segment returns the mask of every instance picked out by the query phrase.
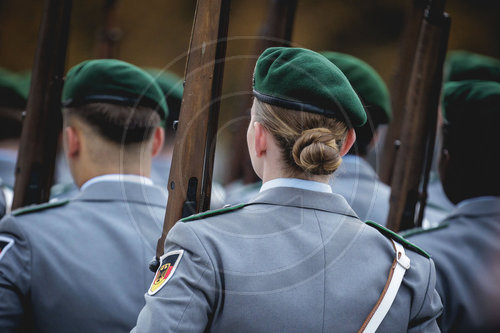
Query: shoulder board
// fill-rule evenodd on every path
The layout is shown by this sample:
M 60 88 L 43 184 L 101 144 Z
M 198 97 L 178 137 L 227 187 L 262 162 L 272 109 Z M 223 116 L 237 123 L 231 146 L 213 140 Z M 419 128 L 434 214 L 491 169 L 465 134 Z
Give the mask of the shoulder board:
M 201 219 L 212 216 L 219 215 L 232 211 L 240 209 L 247 205 L 248 204 L 238 204 L 238 205 L 221 208 L 222 209 L 212 210 L 208 211 L 197 214 L 192 215 L 181 219 L 180 221 L 183 222 L 188 222 Z
M 40 211 L 45 210 L 51 208 L 63 206 L 70 202 L 70 200 L 56 200 L 54 201 L 41 204 L 31 205 L 14 210 L 12 213 L 13 216 L 17 216 Z
M 410 249 L 420 254 L 429 259 L 430 255 L 425 251 L 416 245 L 410 242 L 401 236 L 387 228 L 376 223 L 371 221 L 367 221 L 366 224 L 377 229 L 380 232 L 386 236 L 400 243 L 405 247 Z
M 443 223 L 435 227 L 425 229 L 423 228 L 415 228 L 407 230 L 401 232 L 400 235 L 405 238 L 420 234 L 428 233 L 434 231 L 444 229 L 448 227 L 450 223 Z

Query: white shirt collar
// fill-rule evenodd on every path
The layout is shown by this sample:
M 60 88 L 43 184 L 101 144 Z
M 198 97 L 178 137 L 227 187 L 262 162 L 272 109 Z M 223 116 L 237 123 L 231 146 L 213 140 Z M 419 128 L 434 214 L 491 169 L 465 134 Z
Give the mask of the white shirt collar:
M 261 186 L 260 193 L 271 188 L 280 187 L 289 187 L 296 188 L 313 191 L 327 193 L 332 193 L 331 187 L 327 184 L 315 181 L 307 180 L 292 178 L 277 178 L 266 182 Z
M 472 203 L 479 202 L 494 200 L 498 200 L 499 198 L 500 197 L 492 196 L 482 196 L 480 197 L 476 197 L 468 199 L 463 200 L 456 205 L 457 208 L 459 208 L 467 205 Z
M 124 181 L 138 183 L 148 185 L 154 185 L 150 178 L 138 175 L 130 174 L 105 174 L 92 178 L 83 184 L 80 189 L 82 191 L 92 184 L 105 181 L 122 182 Z

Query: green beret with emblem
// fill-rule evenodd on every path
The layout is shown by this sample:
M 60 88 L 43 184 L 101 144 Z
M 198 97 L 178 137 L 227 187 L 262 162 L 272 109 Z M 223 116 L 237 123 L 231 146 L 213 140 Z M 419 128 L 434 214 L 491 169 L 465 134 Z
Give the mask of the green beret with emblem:
M 182 101 L 183 93 L 183 79 L 173 73 L 164 70 L 153 68 L 145 68 L 145 71 L 152 75 L 158 85 L 163 92 L 168 106 L 169 111 L 167 123 L 171 124 L 175 120 L 179 120 L 180 109 Z
M 71 68 L 67 74 L 62 95 L 62 102 L 64 107 L 76 107 L 87 104 L 101 102 L 132 106 L 142 106 L 157 110 L 162 120 L 165 120 L 168 114 L 168 109 L 164 95 L 152 76 L 140 68 L 126 62 L 114 59 L 97 59 L 95 60 L 87 60 Z
M 481 129 L 487 126 L 492 126 L 496 128 L 500 122 L 500 83 L 492 81 L 471 80 L 448 82 L 444 85 L 443 94 L 443 116 L 449 125 L 454 126 L 460 126 L 466 128 L 472 128 L 474 124 L 479 124 Z M 469 133 L 463 133 L 463 135 L 470 139 Z
M 387 124 L 392 118 L 390 95 L 385 83 L 378 73 L 367 63 L 360 59 L 350 55 L 338 52 L 325 51 L 320 53 L 324 56 L 339 68 L 345 75 L 360 98 L 364 105 L 367 113 L 380 124 Z
M 483 80 L 500 82 L 500 60 L 490 57 L 466 51 L 450 51 L 445 62 L 444 75 L 444 81 Z
M 255 97 L 262 102 L 288 109 L 315 113 L 344 121 L 348 127 L 358 127 L 363 125 L 367 118 L 364 108 L 359 98 L 346 77 L 340 69 L 319 53 L 301 48 L 272 47 L 265 50 L 258 59 L 255 68 L 253 80 L 253 92 Z

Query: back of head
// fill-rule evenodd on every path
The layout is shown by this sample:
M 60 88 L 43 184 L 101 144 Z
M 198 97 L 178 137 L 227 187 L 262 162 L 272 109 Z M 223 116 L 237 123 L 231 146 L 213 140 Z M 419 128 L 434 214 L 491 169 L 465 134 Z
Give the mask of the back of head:
M 135 66 L 122 61 L 110 59 L 87 60 L 75 66 L 68 72 L 63 90 L 62 101 L 65 108 L 64 112 L 65 122 L 75 117 L 89 125 L 98 136 L 106 140 L 117 144 L 124 145 L 143 142 L 149 139 L 153 131 L 167 116 L 168 110 L 163 93 L 154 80 L 152 76 Z
M 26 109 L 26 105 L 29 91 L 30 78 L 29 74 L 22 74 L 14 73 L 4 69 L 0 68 L 0 140 L 15 139 L 19 139 L 21 134 L 22 122 L 22 112 Z
M 366 124 L 356 129 L 356 142 L 351 149 L 349 153 L 357 155 L 363 155 L 367 154 L 369 146 L 373 138 L 375 132 L 380 124 L 388 124 L 392 118 L 391 104 L 389 92 L 385 83 L 378 73 L 368 64 L 360 59 L 350 55 L 338 52 L 322 52 L 320 53 L 333 63 L 344 73 L 361 100 L 365 108 L 367 114 L 368 120 Z
M 306 49 L 277 47 L 268 49 L 258 58 L 254 74 L 253 90 L 255 98 L 255 118 L 272 134 L 280 148 L 290 176 L 328 175 L 333 173 L 341 163 L 340 149 L 346 137 L 349 128 L 363 125 L 366 121 L 366 116 L 361 102 L 344 74 L 333 64 L 320 54 Z
M 147 68 L 146 71 L 154 77 L 155 81 L 163 92 L 165 96 L 169 111 L 168 116 L 165 122 L 165 130 L 167 134 L 173 134 L 173 122 L 179 119 L 179 117 L 183 94 L 183 80 L 176 75 L 168 71 L 154 68 Z
M 453 51 L 449 52 L 445 63 L 444 72 L 444 82 L 471 80 L 480 80 L 500 82 L 500 60 L 494 58 L 479 54 L 461 50 L 459 51 Z
M 459 201 L 469 197 L 489 195 L 500 195 L 500 162 L 496 153 L 496 145 L 499 141 L 498 128 L 500 121 L 500 83 L 488 81 L 468 80 L 445 83 L 443 91 L 443 148 L 449 152 L 450 160 L 442 178 L 445 191 L 452 201 Z

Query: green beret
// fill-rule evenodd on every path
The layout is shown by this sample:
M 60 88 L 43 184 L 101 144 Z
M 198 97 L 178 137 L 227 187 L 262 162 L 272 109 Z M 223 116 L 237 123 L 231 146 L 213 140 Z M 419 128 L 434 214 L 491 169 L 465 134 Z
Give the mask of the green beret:
M 444 74 L 444 81 L 481 80 L 500 82 L 500 60 L 486 56 L 465 51 L 453 51 L 448 53 L 447 59 L 445 63 Z
M 500 120 L 500 83 L 492 81 L 468 80 L 464 81 L 446 82 L 443 89 L 443 116 L 447 123 L 452 126 L 463 126 L 468 127 L 472 124 L 478 124 L 491 125 L 497 127 Z M 469 137 L 469 133 L 464 133 L 464 136 Z
M 153 77 L 141 69 L 131 64 L 115 59 L 99 59 L 95 60 L 87 60 L 71 68 L 67 74 L 62 94 L 62 102 L 64 107 L 75 107 L 86 104 L 100 102 L 132 106 L 139 105 L 157 110 L 160 115 L 161 119 L 166 119 L 168 113 L 168 109 L 163 92 L 155 82 Z
M 153 77 L 165 96 L 169 111 L 169 118 L 176 120 L 178 119 L 180 111 L 180 107 L 182 102 L 183 92 L 183 79 L 176 75 L 170 72 L 164 70 L 153 68 L 145 68 L 144 70 L 153 76 Z
M 360 127 L 366 122 L 367 117 L 361 101 L 345 76 L 338 68 L 322 55 L 310 50 L 298 48 L 272 47 L 265 50 L 257 61 L 254 73 L 253 84 L 253 92 L 255 97 L 262 102 L 289 109 L 315 113 L 342 120 L 350 127 Z
M 18 74 L 2 68 L 0 68 L 0 106 L 7 107 L 17 109 L 24 109 L 26 106 L 29 90 L 29 81 L 26 82 L 25 75 Z
M 333 63 L 343 72 L 362 101 L 365 107 L 366 112 L 370 114 L 372 119 L 376 119 L 378 123 L 384 124 L 389 122 L 392 118 L 390 95 L 385 83 L 378 73 L 368 64 L 360 59 L 347 54 L 336 52 L 322 52 L 320 53 Z

